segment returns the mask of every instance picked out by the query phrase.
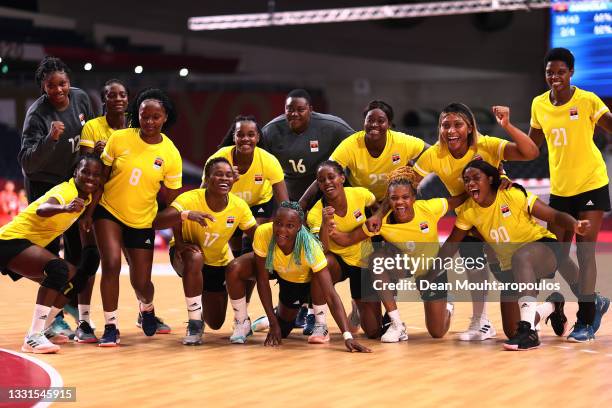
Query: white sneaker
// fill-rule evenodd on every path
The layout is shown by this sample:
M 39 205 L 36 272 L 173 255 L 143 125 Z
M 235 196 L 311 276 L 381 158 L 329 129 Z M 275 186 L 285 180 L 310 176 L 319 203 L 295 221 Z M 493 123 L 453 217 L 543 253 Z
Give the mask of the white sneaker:
M 51 353 L 55 353 L 60 350 L 59 346 L 51 343 L 45 336 L 43 333 L 33 333 L 25 337 L 24 342 L 21 348 L 22 352 L 41 354 Z
M 315 344 L 322 344 L 326 343 L 330 341 L 330 337 L 328 329 L 326 324 L 315 323 L 314 327 L 313 332 L 308 339 L 308 343 Z
M 267 316 L 262 316 L 254 321 L 251 326 L 251 330 L 254 332 L 259 332 L 264 331 L 269 329 L 270 325 L 269 321 Z
M 390 326 L 385 333 L 381 338 L 381 342 L 388 343 L 393 343 L 401 341 L 405 341 L 408 340 L 408 336 L 405 325 L 403 322 L 398 323 L 392 322 Z
M 249 318 L 248 318 L 241 322 L 234 320 L 234 328 L 233 333 L 230 337 L 230 342 L 236 344 L 245 344 L 247 337 L 252 335 L 253 333 L 251 326 L 251 322 Z
M 462 341 L 481 341 L 492 338 L 496 337 L 496 331 L 491 322 L 486 318 L 473 317 L 471 319 L 470 324 L 467 330 L 463 332 L 458 334 L 458 339 Z

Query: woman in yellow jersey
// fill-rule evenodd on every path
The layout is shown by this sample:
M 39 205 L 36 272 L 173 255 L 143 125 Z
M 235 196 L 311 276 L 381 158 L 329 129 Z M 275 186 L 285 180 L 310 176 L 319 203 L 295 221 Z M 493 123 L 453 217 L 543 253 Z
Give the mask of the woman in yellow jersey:
M 278 160 L 271 154 L 259 147 L 261 140 L 261 131 L 254 116 L 238 116 L 234 120 L 218 151 L 207 160 L 217 157 L 224 157 L 237 169 L 238 178 L 233 185 L 231 192 L 242 198 L 250 207 L 253 215 L 259 224 L 270 221 L 274 207 L 273 198 L 279 203 L 288 199 L 287 188 L 285 184 L 283 170 Z M 250 238 L 241 243 L 242 232 L 237 230 L 236 235 L 230 244 L 236 254 L 251 252 L 252 248 Z
M 509 141 L 499 138 L 479 134 L 474 114 L 469 107 L 461 103 L 451 103 L 442 110 L 439 119 L 439 140 L 418 159 L 414 167 L 419 180 L 432 172 L 439 177 L 452 197 L 464 193 L 464 188 L 461 178 L 461 172 L 468 162 L 478 157 L 498 167 L 503 160 L 512 161 L 522 161 L 535 159 L 539 154 L 539 150 L 527 135 L 510 123 L 510 108 L 503 106 L 493 106 L 492 110 L 499 125 L 506 131 L 513 141 Z M 469 327 L 466 331 L 459 334 L 458 338 L 465 341 L 484 340 L 495 336 L 496 332 L 487 315 L 486 308 L 486 292 L 473 293 L 473 312 Z M 481 240 L 470 234 L 466 239 L 460 250 L 462 256 L 474 258 L 482 257 Z M 486 279 L 488 271 L 479 268 L 467 272 L 472 280 L 479 281 Z M 506 178 L 504 189 L 510 184 Z
M 204 188 L 186 192 L 177 197 L 170 207 L 159 213 L 153 223 L 153 227 L 157 229 L 173 226 L 174 234 L 174 242 L 170 249 L 170 260 L 177 274 L 182 277 L 188 313 L 187 335 L 183 340 L 184 345 L 197 345 L 202 344 L 203 320 L 213 329 L 218 330 L 225 320 L 227 305 L 227 293 L 225 285 L 225 269 L 233 258 L 228 242 L 238 228 L 252 238 L 255 232 L 257 224 L 246 202 L 235 195 L 229 193 L 234 182 L 234 173 L 229 161 L 221 156 L 208 161 L 205 167 Z
M 81 153 L 92 153 L 101 154 L 112 132 L 126 128 L 126 112 L 128 105 L 129 91 L 123 82 L 117 79 L 110 79 L 105 83 L 100 95 L 103 106 L 103 115 L 86 122 L 81 134 L 80 145 L 80 149 Z
M 416 137 L 392 130 L 394 114 L 392 107 L 383 101 L 374 100 L 370 102 L 363 112 L 364 120 L 364 130 L 353 134 L 340 143 L 330 158 L 340 164 L 348 172 L 348 180 L 351 186 L 368 188 L 375 196 L 377 201 L 383 200 L 386 189 L 387 176 L 392 170 L 405 165 L 419 157 L 427 147 L 424 141 Z M 309 203 L 318 191 L 318 185 L 316 179 L 300 199 L 300 203 L 304 208 L 309 207 Z
M 144 333 L 148 336 L 154 335 L 159 321 L 155 316 L 153 305 L 154 286 L 151 280 L 154 241 L 155 237 L 152 222 L 157 212 L 157 195 L 163 183 L 168 190 L 167 201 L 172 202 L 177 195 L 182 184 L 182 163 L 180 154 L 172 142 L 163 132 L 176 121 L 176 113 L 174 107 L 166 95 L 158 89 L 146 89 L 140 93 L 128 111 L 129 128 L 114 132 L 108 141 L 102 154 L 105 169 L 106 181 L 101 199 L 93 214 L 96 238 L 101 257 L 102 270 L 101 291 L 106 323 L 104 334 L 98 344 L 103 347 L 116 346 L 119 342 L 119 332 L 117 326 L 117 311 L 122 247 L 127 254 L 131 283 L 140 302 L 140 319 Z
M 362 286 L 362 268 L 367 267 L 367 260 L 371 251 L 371 243 L 369 239 L 352 245 L 342 246 L 329 237 L 330 228 L 342 232 L 349 232 L 365 223 L 366 219 L 366 209 L 376 203 L 374 195 L 366 189 L 359 187 L 344 187 L 345 177 L 343 169 L 336 161 L 328 160 L 319 165 L 317 169 L 317 181 L 323 196 L 308 213 L 307 222 L 312 233 L 318 234 L 325 251 L 329 270 L 334 284 L 349 279 L 351 296 L 357 307 L 359 319 L 355 326 L 361 325 L 368 338 L 377 338 L 381 336 L 382 323 L 380 302 L 369 299 L 362 301 L 362 297 L 371 297 L 372 292 L 363 293 L 369 288 Z M 310 343 L 319 343 L 326 338 L 320 334 L 327 332 L 327 325 L 317 323 L 314 327 L 313 333 L 309 338 Z M 314 307 L 319 309 L 318 305 Z
M 415 259 L 432 259 L 436 257 L 439 247 L 437 227 L 438 221 L 447 213 L 463 203 L 465 194 L 448 198 L 436 198 L 428 200 L 417 200 L 417 189 L 420 178 L 411 167 L 405 166 L 394 170 L 388 177 L 387 197 L 391 210 L 383 217 L 381 228 L 376 232 L 387 242 L 393 245 L 394 249 L 389 247 L 382 255 L 382 260 L 386 256 L 394 256 L 399 252 Z M 427 330 L 433 338 L 442 338 L 449 329 L 453 306 L 446 301 L 447 294 L 445 290 L 436 291 L 424 290 L 420 292 L 424 305 Z M 393 342 L 408 340 L 405 326 L 402 322 L 394 299 L 376 283 L 376 279 L 389 279 L 388 274 L 382 274 L 369 276 L 370 290 L 376 290 L 381 296 L 391 319 L 391 325 L 380 339 L 384 342 Z M 348 234 L 341 234 L 336 227 L 329 237 L 345 244 L 362 241 L 373 235 L 364 224 Z M 424 279 L 427 269 L 422 266 L 409 271 L 417 281 Z M 447 282 L 445 274 L 436 279 L 437 284 Z M 376 251 L 372 257 L 377 257 Z
M 30 205 L 9 223 L 0 228 L 0 272 L 9 276 L 14 280 L 25 277 L 40 283 L 32 324 L 22 347 L 22 351 L 36 353 L 53 353 L 58 351 L 59 347 L 51 342 L 60 344 L 69 341 L 67 337 L 46 329 L 67 302 L 71 292 L 80 292 L 95 269 L 91 270 L 88 252 L 84 251 L 80 264 L 76 268 L 45 248 L 51 242 L 67 230 L 79 217 L 91 201 L 91 193 L 98 189 L 101 179 L 103 166 L 99 158 L 84 155 L 77 164 L 73 178 L 54 187 Z
M 609 181 L 604 160 L 593 140 L 595 124 L 612 133 L 612 115 L 609 109 L 597 95 L 571 85 L 571 78 L 574 73 L 574 57 L 570 51 L 564 48 L 554 48 L 545 57 L 545 78 L 550 90 L 534 98 L 532 103 L 530 136 L 539 147 L 545 140 L 548 148 L 551 189 L 549 205 L 557 210 L 566 212 L 577 218 L 590 220 L 592 228 L 585 236 L 576 236 L 578 268 L 568 256 L 570 245 L 575 231 L 551 223 L 547 227 L 556 235 L 560 242 L 565 242 L 562 262 L 559 268 L 561 274 L 579 277 L 579 308 L 574 329 L 568 337 L 569 341 L 582 342 L 592 340 L 600 325 L 602 316 L 608 309 L 611 300 L 595 293 L 597 274 L 595 248 L 604 213 L 610 210 Z
M 482 160 L 474 160 L 467 165 L 463 172 L 464 187 L 470 198 L 464 203 L 458 216 L 453 231 L 437 255 L 443 259 L 450 257 L 457 251 L 459 244 L 472 228 L 476 228 L 485 241 L 491 245 L 501 263 L 501 271 L 493 273 L 499 281 L 507 284 L 518 283 L 530 285 L 521 290 L 511 286 L 502 290 L 501 312 L 504 330 L 509 339 L 503 344 L 507 350 L 528 350 L 539 346 L 539 341 L 535 326 L 539 320 L 550 318 L 557 334 L 562 335 L 565 328 L 566 319 L 563 313 L 563 296 L 557 292 L 538 307 L 536 303 L 537 289 L 534 285 L 541 279 L 554 277 L 560 257 L 560 248 L 554 235 L 535 221 L 534 217 L 549 222 L 554 222 L 581 235 L 587 233 L 591 223 L 587 220 L 578 221 L 569 214 L 555 210 L 542 202 L 534 195 L 525 191 L 522 187 L 515 185 L 509 189 L 500 189 L 500 176 L 497 168 Z
M 128 91 L 124 84 L 118 79 L 110 79 L 105 83 L 100 95 L 103 106 L 103 115 L 86 122 L 81 132 L 80 149 L 81 154 L 87 154 L 94 153 L 99 156 L 104 149 L 106 143 L 112 132 L 126 127 L 126 111 L 128 104 Z M 75 333 L 75 338 L 78 342 L 93 343 L 98 342 L 90 322 L 90 304 L 95 278 L 95 274 L 90 280 L 87 287 L 78 294 L 78 327 Z M 93 229 L 87 231 L 81 230 L 81 234 L 91 234 L 85 238 L 88 242 L 95 242 Z
M 269 327 L 269 332 L 263 345 L 276 346 L 281 344 L 281 338 L 286 338 L 294 327 L 295 318 L 300 307 L 308 297 L 312 287 L 319 286 L 312 291 L 323 298 L 313 297 L 313 303 L 321 305 L 321 309 L 314 310 L 316 315 L 324 316 L 328 304 L 337 324 L 342 331 L 346 346 L 349 351 L 369 352 L 370 350 L 353 339 L 349 329 L 348 321 L 340 298 L 334 288 L 324 252 L 319 242 L 306 228 L 303 211 L 297 202 L 283 201 L 272 222 L 261 225 L 256 230 L 253 243 L 254 253 L 245 254 L 233 261 L 227 268 L 226 277 L 229 292 L 237 322 L 243 321 L 248 323 L 236 325 L 231 340 L 236 343 L 243 343 L 251 330 L 247 314 L 246 288 L 249 281 L 256 280 L 258 292 L 266 314 Z M 273 309 L 272 297 L 269 283 L 270 279 L 276 279 L 279 285 L 279 301 L 277 309 Z M 329 342 L 329 333 L 322 334 Z

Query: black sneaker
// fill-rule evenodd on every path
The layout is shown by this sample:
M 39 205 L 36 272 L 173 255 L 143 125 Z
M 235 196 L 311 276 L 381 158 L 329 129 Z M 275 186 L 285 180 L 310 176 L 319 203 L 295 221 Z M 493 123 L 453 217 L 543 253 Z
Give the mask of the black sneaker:
M 557 336 L 563 336 L 567 328 L 567 318 L 564 313 L 564 306 L 565 302 L 564 297 L 561 293 L 557 292 L 553 292 L 547 297 L 545 301 L 553 303 L 556 309 L 546 318 L 545 323 L 548 324 L 549 320 L 554 331 Z
M 120 343 L 120 333 L 114 324 L 105 324 L 105 329 L 103 334 L 99 341 L 98 346 L 101 347 L 117 347 Z
M 514 336 L 504 342 L 503 346 L 506 350 L 517 351 L 524 351 L 532 349 L 539 347 L 540 344 L 537 332 L 531 329 L 531 323 L 524 321 L 518 321 L 518 329 Z
M 304 327 L 306 323 L 306 317 L 308 313 L 308 308 L 304 306 L 302 306 L 299 311 L 297 316 L 296 317 L 294 325 L 295 328 L 304 328 Z
M 142 330 L 146 336 L 152 336 L 156 333 L 157 329 L 157 321 L 154 310 L 153 308 L 151 311 L 141 311 L 140 313 L 142 317 Z
M 305 335 L 309 336 L 313 334 L 315 323 L 315 315 L 313 314 L 308 314 L 305 319 L 305 325 L 303 331 L 303 335 Z

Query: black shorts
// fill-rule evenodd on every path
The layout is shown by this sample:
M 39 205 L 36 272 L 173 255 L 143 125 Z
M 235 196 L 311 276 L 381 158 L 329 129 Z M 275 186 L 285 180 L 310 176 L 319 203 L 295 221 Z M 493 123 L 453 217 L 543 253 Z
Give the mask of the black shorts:
M 275 270 L 270 276 L 270 280 L 276 279 L 279 286 L 279 301 L 286 307 L 292 309 L 299 309 L 301 305 L 310 302 L 310 282 L 306 283 L 296 283 L 287 281 L 281 278 Z
M 254 218 L 271 218 L 273 213 L 274 207 L 274 200 L 273 198 L 268 201 L 264 203 L 258 204 L 250 207 L 251 212 Z M 243 231 L 239 228 L 237 228 L 231 237 L 242 237 Z
M 226 290 L 225 272 L 226 266 L 215 266 L 204 264 L 201 271 L 203 279 L 203 291 L 208 292 L 225 292 Z M 174 264 L 175 251 L 175 247 L 171 245 L 169 252 L 170 262 Z M 182 278 L 182 276 L 179 272 L 175 270 L 178 276 Z
M 481 258 L 485 258 L 484 249 L 484 242 L 480 239 L 470 235 L 466 235 L 459 245 L 459 253 L 462 258 L 469 258 L 474 259 Z
M 578 194 L 573 196 L 564 197 L 551 194 L 549 200 L 549 206 L 557 210 L 565 212 L 571 215 L 575 218 L 578 218 L 579 212 L 596 210 L 603 211 L 610 211 L 611 207 L 608 183 L 605 186 Z
M 356 299 L 359 300 L 375 293 L 370 280 L 368 274 L 362 274 L 362 268 L 358 266 L 348 265 L 338 254 L 333 254 L 340 267 L 342 274 L 339 282 L 349 279 L 350 290 L 352 299 Z M 362 292 L 363 288 L 369 289 L 368 294 L 363 294 Z
M 14 281 L 16 281 L 22 278 L 22 276 L 12 271 L 8 268 L 8 265 L 12 259 L 31 246 L 36 245 L 26 239 L 10 239 L 8 240 L 0 240 L 0 273 L 7 275 Z
M 123 247 L 131 249 L 144 249 L 153 250 L 154 246 L 155 234 L 153 228 L 144 228 L 140 229 L 131 227 L 126 225 L 119 220 L 105 208 L 101 205 L 97 205 L 94 211 L 93 218 L 94 220 L 105 219 L 112 221 L 121 226 L 122 230 Z

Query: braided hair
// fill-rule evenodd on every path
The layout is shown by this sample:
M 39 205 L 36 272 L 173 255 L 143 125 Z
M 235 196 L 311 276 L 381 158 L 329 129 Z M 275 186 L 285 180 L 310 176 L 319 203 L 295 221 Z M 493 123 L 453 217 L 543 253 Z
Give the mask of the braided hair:
M 286 208 L 297 212 L 302 224 L 296 236 L 293 251 L 293 260 L 296 265 L 301 265 L 301 256 L 302 250 L 307 261 L 312 265 L 315 261 L 315 250 L 317 247 L 323 250 L 321 244 L 315 236 L 305 227 L 304 223 L 305 217 L 304 212 L 298 202 L 292 201 L 284 201 L 280 204 L 280 208 Z M 273 261 L 276 242 L 274 234 L 269 244 L 265 267 L 271 274 L 274 270 Z
M 417 190 L 419 183 L 417 174 L 411 166 L 402 166 L 389 173 L 388 177 L 387 190 L 387 195 L 389 190 L 392 186 L 399 185 L 405 185 L 410 187 L 415 195 L 417 194 Z

